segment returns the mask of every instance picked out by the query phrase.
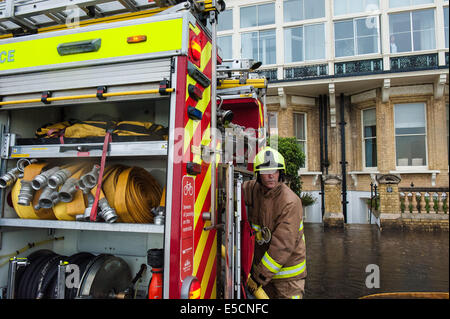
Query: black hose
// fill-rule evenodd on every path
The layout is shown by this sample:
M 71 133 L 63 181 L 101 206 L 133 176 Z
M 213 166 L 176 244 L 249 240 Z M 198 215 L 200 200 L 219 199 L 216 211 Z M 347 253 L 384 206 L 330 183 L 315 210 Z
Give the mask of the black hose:
M 26 299 L 28 294 L 28 288 L 30 284 L 36 265 L 40 263 L 44 259 L 53 253 L 52 251 L 47 249 L 42 249 L 44 250 L 39 250 L 29 255 L 27 259 L 28 259 L 29 265 L 24 268 L 17 280 L 18 280 L 17 291 L 16 298 L 21 299 Z
M 41 276 L 38 284 L 36 296 L 37 299 L 51 299 L 51 291 L 49 291 L 49 287 L 55 282 L 57 282 L 58 267 L 61 261 L 62 261 L 68 258 L 65 256 L 57 255 L 48 262 L 45 267 L 41 271 Z
M 86 252 L 77 253 L 68 257 L 49 250 L 41 250 L 33 253 L 28 256 L 28 265 L 18 271 L 16 283 L 16 299 L 56 299 L 58 296 L 58 270 L 61 261 L 65 261 L 69 264 L 78 265 L 81 285 L 93 266 L 112 255 L 108 254 L 93 255 L 93 254 Z M 76 298 L 80 287 L 75 287 L 69 288 L 65 284 L 64 299 L 72 299 Z M 134 284 L 142 274 L 146 267 L 144 263 L 133 281 Z
M 35 299 L 36 297 L 37 291 L 37 287 L 39 283 L 40 277 L 42 270 L 46 265 L 49 261 L 51 259 L 58 255 L 54 253 L 51 255 L 45 256 L 41 259 L 39 263 L 36 263 L 34 267 L 31 269 L 33 269 L 33 273 L 31 275 L 31 279 L 26 287 L 26 298 L 29 299 Z
M 27 257 L 29 264 L 18 272 L 16 284 L 16 299 L 55 299 L 57 296 L 57 281 L 58 267 L 61 261 L 67 261 L 71 264 L 76 264 L 80 270 L 80 276 L 84 274 L 87 266 L 96 256 L 86 252 L 80 252 L 69 257 L 57 254 L 50 250 L 44 249 L 32 253 Z M 65 295 L 66 299 L 71 299 L 76 298 L 77 288 L 66 288 Z

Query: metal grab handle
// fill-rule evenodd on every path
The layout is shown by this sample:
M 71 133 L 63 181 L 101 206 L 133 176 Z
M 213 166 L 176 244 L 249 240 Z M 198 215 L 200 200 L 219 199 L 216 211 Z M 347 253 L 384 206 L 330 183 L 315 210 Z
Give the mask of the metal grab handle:
M 101 145 L 82 145 L 68 146 L 64 145 L 60 146 L 59 151 L 61 153 L 69 151 L 86 152 L 93 150 L 98 150 L 102 151 L 103 149 L 103 144 Z

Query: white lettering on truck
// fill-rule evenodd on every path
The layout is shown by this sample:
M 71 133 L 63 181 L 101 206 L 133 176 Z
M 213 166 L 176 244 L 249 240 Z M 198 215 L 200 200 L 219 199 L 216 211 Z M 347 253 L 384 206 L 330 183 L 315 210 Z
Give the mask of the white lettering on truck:
M 0 54 L 0 63 L 13 62 L 14 62 L 14 56 L 15 50 L 11 50 L 7 51 L 1 51 Z

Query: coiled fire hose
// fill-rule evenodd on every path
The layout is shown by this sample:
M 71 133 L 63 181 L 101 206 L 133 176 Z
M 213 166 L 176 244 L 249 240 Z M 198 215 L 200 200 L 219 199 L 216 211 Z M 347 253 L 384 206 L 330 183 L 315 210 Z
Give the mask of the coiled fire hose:
M 104 182 L 103 189 L 105 196 L 110 204 L 115 208 L 120 221 L 128 223 L 153 223 L 153 215 L 151 212 L 152 208 L 158 207 L 162 196 L 162 189 L 153 176 L 144 169 L 139 167 L 129 167 L 121 165 L 117 165 L 109 168 L 105 174 L 107 176 Z
M 97 194 L 98 165 L 89 171 L 92 164 L 75 164 L 58 167 L 50 167 L 46 162 L 29 164 L 25 169 L 23 178 L 16 181 L 11 192 L 13 206 L 19 217 L 26 219 L 43 219 L 76 220 L 78 216 L 86 216 L 93 204 L 92 198 Z M 108 222 L 145 223 L 153 223 L 152 209 L 158 206 L 162 197 L 162 189 L 154 177 L 142 167 L 131 167 L 123 165 L 106 166 L 103 176 L 103 181 L 98 202 L 99 216 Z M 27 201 L 22 200 L 24 191 L 27 191 Z M 58 173 L 62 179 L 56 182 Z M 53 189 L 49 184 L 55 185 Z

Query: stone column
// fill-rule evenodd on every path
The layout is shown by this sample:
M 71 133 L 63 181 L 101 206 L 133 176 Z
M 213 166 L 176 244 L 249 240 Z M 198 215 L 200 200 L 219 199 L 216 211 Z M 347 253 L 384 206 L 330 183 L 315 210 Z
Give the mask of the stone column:
M 398 176 L 390 174 L 377 175 L 377 180 L 379 185 L 378 190 L 380 203 L 379 201 L 380 225 L 382 227 L 402 227 L 401 217 L 400 202 L 398 186 L 401 180 Z
M 323 218 L 323 222 L 324 226 L 329 227 L 344 227 L 344 218 L 342 210 L 341 181 L 341 177 L 337 175 L 325 175 L 324 180 L 325 212 Z

